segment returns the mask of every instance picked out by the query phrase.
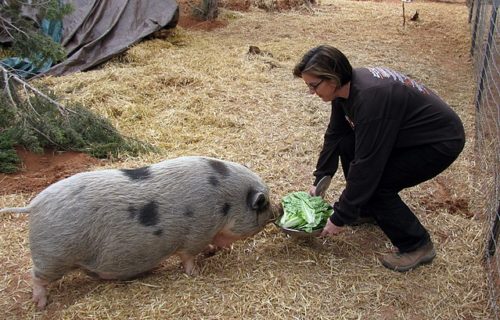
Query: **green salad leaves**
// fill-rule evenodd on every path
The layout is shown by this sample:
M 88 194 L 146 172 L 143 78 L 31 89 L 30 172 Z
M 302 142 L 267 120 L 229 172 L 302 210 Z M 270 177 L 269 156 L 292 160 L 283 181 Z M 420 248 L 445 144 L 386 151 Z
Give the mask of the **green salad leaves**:
M 332 213 L 333 209 L 328 203 L 319 196 L 310 196 L 308 193 L 301 191 L 288 194 L 282 200 L 283 209 L 284 213 L 277 222 L 278 225 L 284 228 L 293 229 L 303 231 L 310 233 L 314 230 L 323 228 L 326 224 L 327 220 Z

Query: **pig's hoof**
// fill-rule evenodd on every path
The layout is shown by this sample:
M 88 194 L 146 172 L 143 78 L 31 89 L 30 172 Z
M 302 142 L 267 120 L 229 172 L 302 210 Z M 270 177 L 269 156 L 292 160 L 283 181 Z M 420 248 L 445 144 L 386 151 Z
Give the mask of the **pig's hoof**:
M 178 254 L 181 259 L 182 264 L 184 268 L 186 274 L 191 275 L 195 275 L 195 256 L 186 253 L 180 252 Z
M 211 257 L 215 255 L 219 250 L 220 252 L 220 248 L 215 245 L 211 244 L 209 245 L 208 245 L 202 253 L 202 256 L 205 258 Z
M 34 301 L 36 305 L 39 310 L 43 310 L 47 304 L 47 295 L 45 289 L 42 290 L 44 291 L 40 291 L 34 290 L 33 295 L 33 299 L 32 297 L 33 303 Z
M 45 286 L 48 282 L 37 277 L 33 277 L 33 294 L 32 299 L 36 304 L 38 309 L 44 309 L 47 303 L 47 290 Z
M 193 277 L 200 275 L 199 274 L 199 270 L 193 265 L 191 266 L 187 266 L 189 267 L 184 266 L 184 270 L 187 275 Z
M 35 301 L 37 305 L 37 309 L 42 310 L 44 310 L 46 305 L 47 305 L 47 299 L 48 298 L 45 297 L 41 298 L 37 301 Z

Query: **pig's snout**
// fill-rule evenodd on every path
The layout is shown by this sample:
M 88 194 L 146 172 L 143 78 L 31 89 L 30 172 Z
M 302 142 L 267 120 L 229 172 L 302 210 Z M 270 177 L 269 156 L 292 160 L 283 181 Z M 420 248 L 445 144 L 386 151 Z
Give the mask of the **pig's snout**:
M 272 223 L 276 221 L 284 212 L 281 202 L 278 204 L 272 204 L 271 207 L 271 216 L 269 220 L 268 219 L 268 223 Z

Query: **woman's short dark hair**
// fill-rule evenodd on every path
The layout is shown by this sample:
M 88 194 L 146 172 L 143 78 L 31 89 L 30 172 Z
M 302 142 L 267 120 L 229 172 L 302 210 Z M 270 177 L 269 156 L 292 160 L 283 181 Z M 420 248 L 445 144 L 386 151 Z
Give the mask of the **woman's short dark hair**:
M 328 45 L 321 45 L 309 50 L 305 55 L 304 55 L 299 63 L 294 67 L 293 76 L 301 78 L 303 73 L 311 74 L 323 79 L 330 79 L 336 81 L 337 85 L 343 85 L 351 81 L 352 75 L 352 67 L 348 59 L 340 50 Z

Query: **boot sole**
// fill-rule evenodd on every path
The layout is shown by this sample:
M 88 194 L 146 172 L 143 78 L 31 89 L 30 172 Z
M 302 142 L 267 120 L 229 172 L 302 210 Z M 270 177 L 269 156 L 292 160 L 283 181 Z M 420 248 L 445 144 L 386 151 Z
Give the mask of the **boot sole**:
M 421 265 L 427 264 L 432 262 L 436 255 L 436 253 L 434 249 L 429 253 L 429 254 L 425 256 L 419 261 L 418 261 L 411 265 L 407 266 L 394 266 L 389 264 L 384 260 L 381 259 L 381 263 L 387 268 L 394 271 L 401 272 L 405 272 L 413 269 Z

